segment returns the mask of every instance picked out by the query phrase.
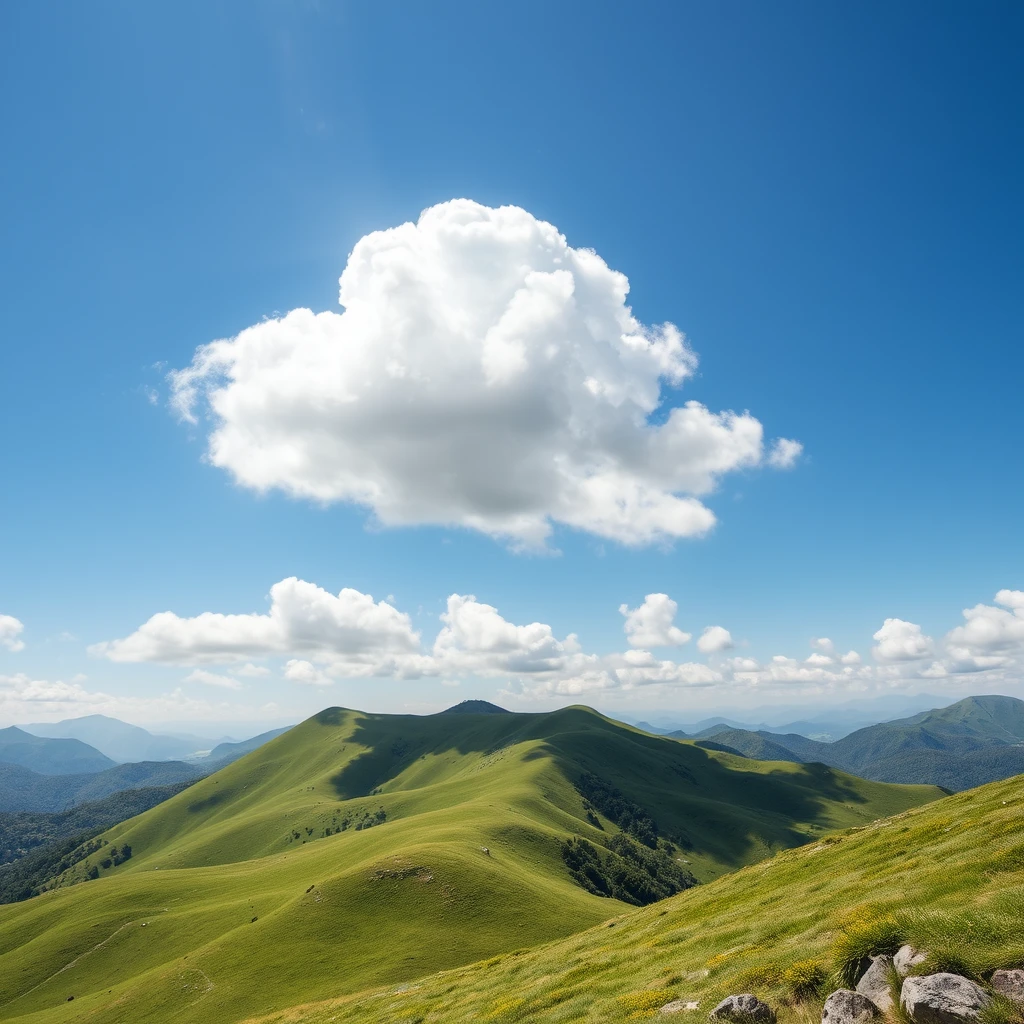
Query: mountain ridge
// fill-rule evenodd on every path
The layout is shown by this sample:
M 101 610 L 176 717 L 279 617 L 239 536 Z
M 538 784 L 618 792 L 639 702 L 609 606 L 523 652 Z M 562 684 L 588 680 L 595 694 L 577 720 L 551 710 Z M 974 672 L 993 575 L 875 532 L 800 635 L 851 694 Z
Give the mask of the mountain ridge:
M 268 1008 L 268 999 L 280 1007 L 381 981 L 398 981 L 563 936 L 620 912 L 629 904 L 593 894 L 575 881 L 566 855 L 589 843 L 598 879 L 626 878 L 632 863 L 663 857 L 705 881 L 832 829 L 867 822 L 941 796 L 937 789 L 868 783 L 820 765 L 767 764 L 651 735 L 575 706 L 546 714 L 372 715 L 332 707 L 152 809 L 105 832 L 53 882 L 53 891 L 0 911 L 0 1011 L 7 1020 L 31 1013 L 34 1024 L 50 1020 L 47 1012 L 75 982 L 75 1010 L 98 1024 L 125 1020 L 232 1021 Z M 191 1010 L 180 980 L 185 970 L 201 972 L 215 987 Z M 274 984 L 255 994 L 247 981 L 257 970 Z M 78 952 L 75 976 L 55 974 Z M 96 953 L 97 934 L 111 937 Z

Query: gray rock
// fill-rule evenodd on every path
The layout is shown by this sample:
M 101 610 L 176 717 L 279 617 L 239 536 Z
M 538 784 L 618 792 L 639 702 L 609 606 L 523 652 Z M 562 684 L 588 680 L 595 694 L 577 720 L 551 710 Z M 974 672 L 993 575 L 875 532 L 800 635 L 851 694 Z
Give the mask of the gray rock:
M 738 1022 L 757 1022 L 757 1024 L 775 1024 L 776 1016 L 773 1010 L 754 995 L 748 993 L 729 996 L 720 1002 L 710 1014 L 711 1020 L 724 1020 Z
M 896 970 L 900 977 L 905 977 L 909 975 L 912 968 L 923 962 L 927 959 L 927 954 L 919 951 L 909 944 L 904 944 L 895 955 L 893 959 L 893 963 Z
M 659 1010 L 660 1014 L 670 1015 L 685 1012 L 696 1011 L 699 1007 L 699 1001 L 686 1001 L 681 999 L 677 999 L 662 1006 Z
M 856 992 L 870 999 L 879 1010 L 886 1012 L 892 1008 L 893 1003 L 890 979 L 893 968 L 893 958 L 887 955 L 881 955 L 873 958 L 872 963 L 856 985 Z
M 873 1001 L 866 996 L 847 989 L 834 991 L 825 1001 L 822 1016 L 822 1024 L 868 1024 L 878 1013 L 878 1009 Z
M 981 1009 L 990 1001 L 990 997 L 979 985 L 961 976 L 950 973 L 939 973 L 930 975 L 908 977 L 903 982 L 900 1001 L 903 1008 L 916 1024 L 960 1024 L 977 1020 Z
M 1020 1004 L 1024 1004 L 1024 970 L 1016 969 L 1001 969 L 994 972 L 991 979 L 992 988 L 999 994 Z

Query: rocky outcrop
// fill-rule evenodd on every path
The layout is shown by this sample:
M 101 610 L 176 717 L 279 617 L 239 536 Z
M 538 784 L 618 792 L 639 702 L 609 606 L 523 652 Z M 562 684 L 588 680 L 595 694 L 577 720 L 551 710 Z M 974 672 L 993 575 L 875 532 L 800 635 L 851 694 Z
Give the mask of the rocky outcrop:
M 1024 1005 L 1024 970 L 1018 969 L 1002 969 L 994 972 L 991 979 L 991 986 L 995 992 L 1015 1002 Z
M 893 957 L 886 955 L 881 955 L 873 958 L 872 963 L 856 985 L 856 993 L 866 997 L 880 1010 L 885 1012 L 892 1008 L 893 1004 L 891 985 L 891 977 L 893 969 Z
M 823 1009 L 822 1024 L 868 1024 L 879 1012 L 874 1002 L 866 996 L 850 990 L 843 989 L 834 992 L 826 999 Z
M 893 964 L 900 977 L 907 977 L 911 972 L 912 968 L 924 962 L 927 958 L 927 954 L 919 951 L 909 944 L 904 944 L 893 957 Z
M 968 979 L 952 973 L 939 973 L 930 975 L 907 977 L 903 982 L 900 1001 L 903 1008 L 916 1024 L 963 1024 L 977 1020 L 981 1009 L 990 1001 L 990 997 L 981 986 Z
M 747 993 L 729 996 L 720 1002 L 710 1014 L 711 1020 L 721 1020 L 735 1022 L 739 1024 L 775 1024 L 776 1016 L 773 1010 L 766 1004 L 752 994 Z

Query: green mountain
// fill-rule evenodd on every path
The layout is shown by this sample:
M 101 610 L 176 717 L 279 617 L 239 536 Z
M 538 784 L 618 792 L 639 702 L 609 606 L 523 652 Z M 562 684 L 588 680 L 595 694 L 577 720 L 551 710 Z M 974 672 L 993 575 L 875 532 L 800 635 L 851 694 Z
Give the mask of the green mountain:
M 936 784 L 955 792 L 1024 772 L 1024 701 L 1004 696 L 978 696 L 966 698 L 948 707 L 860 729 L 832 743 L 817 742 L 795 734 L 778 734 L 717 726 L 704 731 L 702 737 L 753 758 L 823 763 L 869 779 L 898 783 Z
M 19 766 L 0 763 L 0 812 L 61 812 L 84 802 L 100 800 L 121 791 L 195 781 L 207 773 L 194 765 L 172 761 L 161 761 L 118 765 L 104 770 L 86 774 L 44 775 Z
M 14 765 L 47 775 L 59 775 L 98 772 L 113 766 L 115 762 L 92 747 L 76 739 L 61 738 L 57 739 L 36 736 L 12 726 L 0 730 L 0 763 Z
M 616 916 L 594 928 L 532 950 L 517 951 L 450 971 L 421 977 L 413 983 L 367 991 L 252 1019 L 251 1024 L 398 1024 L 461 1024 L 483 1020 L 500 1024 L 591 1024 L 664 1019 L 658 1009 L 675 1000 L 697 1006 L 681 1018 L 701 1022 L 725 995 L 752 991 L 777 1009 L 779 1024 L 800 1024 L 821 1019 L 823 997 L 838 987 L 848 987 L 869 955 L 893 952 L 906 941 L 930 955 L 918 972 L 955 971 L 983 983 L 995 968 L 1024 965 L 1024 789 L 1020 778 L 993 783 L 863 827 L 834 833 L 815 844 L 788 851 L 655 905 Z M 1020 1009 L 1008 1005 L 983 1020 L 1020 1020 Z
M 368 715 L 336 708 L 327 710 L 79 850 L 47 894 L 0 909 L 0 1017 L 6 1021 L 231 1022 L 382 983 L 398 983 L 571 934 L 631 908 L 622 900 L 596 895 L 602 886 L 641 902 L 637 882 L 646 871 L 652 890 L 676 891 L 692 876 L 704 882 L 835 829 L 863 824 L 936 798 L 939 790 L 865 782 L 820 765 L 767 764 L 640 732 L 579 707 L 543 715 L 468 713 L 423 717 Z

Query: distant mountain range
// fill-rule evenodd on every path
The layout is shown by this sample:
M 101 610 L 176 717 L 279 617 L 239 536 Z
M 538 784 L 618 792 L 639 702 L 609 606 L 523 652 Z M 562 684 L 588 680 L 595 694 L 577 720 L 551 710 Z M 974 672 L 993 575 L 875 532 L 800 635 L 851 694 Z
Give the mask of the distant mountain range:
M 716 716 L 688 723 L 664 714 L 649 714 L 644 721 L 628 715 L 617 716 L 622 720 L 657 735 L 684 733 L 689 736 L 700 735 L 717 725 L 750 731 L 780 734 L 796 734 L 826 742 L 837 740 L 861 728 L 906 717 L 941 706 L 942 698 L 925 694 L 894 694 L 875 698 L 848 701 L 819 708 L 804 706 L 761 707 L 743 710 L 743 719 L 726 716 Z
M 50 723 L 40 723 L 23 726 L 23 730 L 38 737 L 77 739 L 92 746 L 116 763 L 192 759 L 203 755 L 220 741 L 199 736 L 154 734 L 143 728 L 104 715 L 96 714 Z
M 147 751 L 163 755 L 183 746 L 194 754 L 188 761 L 152 756 L 121 763 L 79 738 L 68 736 L 38 736 L 16 726 L 0 730 L 0 812 L 63 812 L 86 801 L 101 800 L 113 794 L 142 787 L 178 785 L 205 777 L 287 731 L 287 728 L 269 731 L 242 741 L 223 742 L 196 757 L 195 737 L 183 739 L 150 734 L 145 730 L 105 716 L 95 715 L 45 726 L 49 731 L 95 737 L 110 751 L 120 756 Z
M 91 746 L 77 739 L 66 738 L 56 739 L 41 738 L 13 726 L 0 730 L 0 762 L 52 776 L 99 772 L 114 766 L 115 762 Z
M 204 777 L 209 772 L 183 762 L 165 761 L 116 765 L 101 771 L 84 774 L 51 775 L 38 773 L 20 766 L 0 763 L 0 812 L 30 811 L 35 812 L 55 812 L 67 810 L 83 802 L 99 800 L 124 790 L 146 787 L 171 785 Z
M 695 735 L 679 732 L 669 734 L 676 738 L 696 739 L 700 744 L 719 750 L 731 750 L 750 758 L 804 763 L 819 762 L 875 781 L 935 784 L 955 792 L 1024 772 L 1024 701 L 1004 696 L 975 696 L 943 708 L 863 728 L 828 744 L 794 733 L 779 734 L 765 730 L 736 729 L 724 724 L 713 725 Z

